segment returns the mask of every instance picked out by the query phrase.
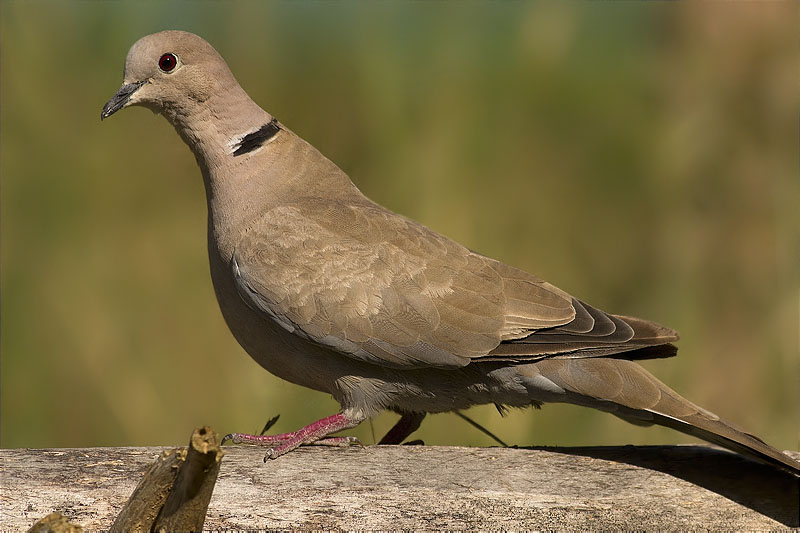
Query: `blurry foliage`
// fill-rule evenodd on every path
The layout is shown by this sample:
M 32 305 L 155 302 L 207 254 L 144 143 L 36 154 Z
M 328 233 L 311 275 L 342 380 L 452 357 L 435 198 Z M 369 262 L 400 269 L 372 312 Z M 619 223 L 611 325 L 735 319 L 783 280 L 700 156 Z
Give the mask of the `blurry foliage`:
M 368 196 L 478 250 L 532 272 L 609 311 L 646 317 L 677 328 L 683 335 L 677 359 L 647 363 L 656 374 L 691 399 L 783 448 L 800 449 L 798 332 L 800 193 L 797 166 L 797 4 L 366 3 L 270 2 L 71 3 L 3 1 L 2 6 L 0 119 L 2 190 L 2 446 L 175 445 L 193 425 L 212 424 L 219 432 L 257 430 L 273 413 L 283 414 L 275 430 L 289 431 L 337 409 L 330 397 L 285 383 L 262 370 L 236 345 L 219 315 L 207 271 L 203 187 L 193 158 L 165 120 L 135 107 L 100 123 L 99 108 L 118 89 L 126 50 L 140 36 L 172 27 L 205 36 L 223 55 L 250 96 L 345 169 Z M 689 438 L 668 430 L 636 428 L 602 413 L 566 406 L 547 406 L 540 412 L 514 411 L 503 421 L 492 407 L 473 408 L 469 413 L 508 442 L 523 444 L 685 443 Z M 428 418 L 417 435 L 429 444 L 492 444 L 452 414 Z M 397 417 L 387 413 L 352 432 L 368 443 L 385 431 Z

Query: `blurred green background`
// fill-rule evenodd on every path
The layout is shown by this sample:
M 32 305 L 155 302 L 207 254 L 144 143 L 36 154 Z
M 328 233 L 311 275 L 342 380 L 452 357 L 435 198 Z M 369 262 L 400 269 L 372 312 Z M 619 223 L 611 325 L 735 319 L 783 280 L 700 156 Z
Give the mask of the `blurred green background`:
M 193 156 L 164 119 L 136 107 L 99 122 L 100 108 L 119 86 L 128 46 L 145 34 L 175 28 L 196 32 L 217 47 L 252 98 L 345 169 L 368 196 L 479 251 L 535 273 L 605 310 L 651 318 L 681 331 L 680 356 L 646 365 L 681 393 L 783 449 L 800 449 L 800 234 L 798 159 L 797 4 L 527 3 L 418 3 L 172 2 L 124 3 L 3 1 L 2 6 L 0 115 L 2 191 L 2 447 L 39 447 L 182 444 L 193 427 L 208 423 L 219 431 L 258 431 L 269 416 L 282 414 L 275 431 L 291 430 L 338 409 L 332 398 L 275 379 L 251 361 L 227 331 L 214 300 L 206 262 L 204 189 Z M 603 413 L 557 404 L 536 412 L 515 410 L 502 420 L 493 407 L 474 408 L 468 413 L 510 443 L 546 445 L 685 443 L 692 439 L 666 429 L 633 427 Z M 428 417 L 417 436 L 429 444 L 487 445 L 493 442 L 450 413 Z M 351 432 L 369 444 L 389 428 L 397 416 L 387 413 Z

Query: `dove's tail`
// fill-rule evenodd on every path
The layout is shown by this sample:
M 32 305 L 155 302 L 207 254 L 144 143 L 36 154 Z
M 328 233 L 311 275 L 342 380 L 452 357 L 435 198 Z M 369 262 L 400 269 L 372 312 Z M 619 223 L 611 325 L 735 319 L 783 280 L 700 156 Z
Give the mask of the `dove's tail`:
M 539 384 L 536 389 L 541 389 L 542 377 L 564 390 L 563 394 L 556 393 L 553 387 L 545 400 L 578 404 L 604 410 L 637 425 L 657 424 L 671 428 L 754 458 L 800 476 L 800 463 L 754 436 L 722 420 L 716 415 L 690 402 L 664 384 L 635 362 L 611 358 L 587 358 L 583 359 L 546 359 L 525 367 L 522 372 Z

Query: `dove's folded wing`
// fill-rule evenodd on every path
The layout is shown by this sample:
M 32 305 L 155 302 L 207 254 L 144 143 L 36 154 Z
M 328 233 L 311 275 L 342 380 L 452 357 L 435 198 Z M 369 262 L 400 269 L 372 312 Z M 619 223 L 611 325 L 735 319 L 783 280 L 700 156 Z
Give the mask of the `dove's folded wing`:
M 531 275 L 475 253 L 417 223 L 370 203 L 344 205 L 320 199 L 308 199 L 272 209 L 246 232 L 233 257 L 233 267 L 239 293 L 248 304 L 293 333 L 357 359 L 395 367 L 461 367 L 476 359 L 529 360 L 537 358 L 568 355 L 591 356 L 633 350 L 652 344 L 636 341 L 634 329 L 627 321 L 587 306 L 555 287 Z

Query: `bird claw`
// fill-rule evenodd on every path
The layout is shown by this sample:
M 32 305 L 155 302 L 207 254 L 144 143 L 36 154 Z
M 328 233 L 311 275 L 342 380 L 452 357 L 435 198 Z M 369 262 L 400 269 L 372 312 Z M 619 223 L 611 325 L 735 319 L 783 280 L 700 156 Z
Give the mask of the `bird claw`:
M 219 445 L 224 445 L 229 442 L 232 444 L 240 444 L 243 442 L 241 439 L 242 434 L 236 433 L 229 433 L 224 436 L 221 441 Z
M 244 443 L 271 447 L 267 450 L 264 460 L 274 459 L 302 445 L 324 445 L 342 447 L 357 443 L 363 446 L 356 437 L 328 437 L 327 435 L 356 426 L 364 418 L 355 418 L 344 413 L 339 413 L 317 421 L 294 432 L 274 435 L 253 435 L 234 433 L 224 436 L 224 442 L 230 441 L 235 444 Z M 267 424 L 265 431 L 273 424 L 276 419 L 272 419 Z
M 350 436 L 342 436 L 340 437 L 333 437 L 323 438 L 315 441 L 302 443 L 300 446 L 307 446 L 309 445 L 318 446 L 347 447 L 352 445 L 356 445 L 362 448 L 366 446 L 356 437 Z M 265 464 L 269 460 L 274 459 L 289 452 L 297 447 L 292 442 L 287 442 L 277 447 L 270 448 L 266 451 L 264 459 Z

